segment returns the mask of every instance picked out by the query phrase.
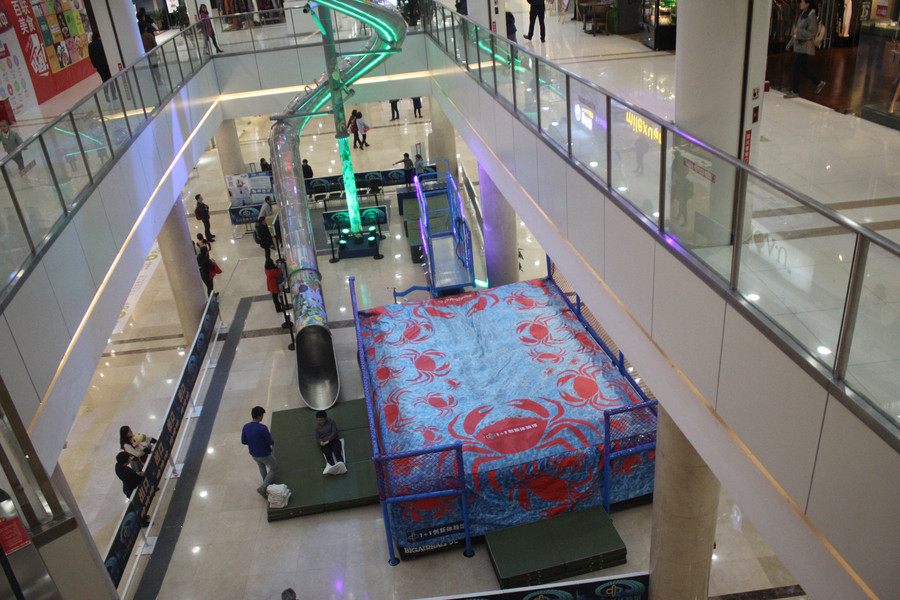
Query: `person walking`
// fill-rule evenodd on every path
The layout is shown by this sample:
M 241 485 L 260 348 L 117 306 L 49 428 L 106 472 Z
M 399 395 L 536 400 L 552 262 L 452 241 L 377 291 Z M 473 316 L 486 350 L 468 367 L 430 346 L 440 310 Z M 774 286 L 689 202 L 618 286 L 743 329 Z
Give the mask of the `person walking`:
M 268 217 L 272 215 L 274 211 L 273 210 L 274 199 L 270 196 L 266 196 L 259 210 L 259 217 Z
M 357 121 L 359 115 L 358 110 L 352 110 L 350 118 L 348 120 L 347 128 L 349 132 L 353 134 L 354 140 L 354 148 L 362 147 L 362 143 L 359 136 L 359 130 L 358 126 Z
M 269 228 L 266 222 L 266 217 L 262 216 L 258 220 L 255 230 L 257 243 L 264 249 L 266 260 L 270 259 L 271 255 L 271 249 L 275 246 L 273 237 Z
M 248 446 L 250 456 L 257 464 L 263 482 L 257 491 L 263 498 L 267 498 L 266 489 L 273 481 L 278 471 L 278 465 L 272 451 L 275 442 L 267 426 L 263 425 L 261 422 L 266 411 L 262 406 L 256 406 L 251 409 L 251 421 L 244 425 L 241 436 L 241 443 Z
M 210 242 L 214 242 L 216 236 L 211 233 L 210 228 L 210 218 L 209 207 L 204 201 L 201 194 L 196 194 L 195 197 L 196 203 L 194 216 L 203 223 L 205 236 Z
M 526 40 L 532 40 L 534 32 L 535 21 L 538 20 L 540 27 L 540 39 L 543 44 L 545 41 L 545 4 L 544 0 L 527 0 L 530 5 L 529 16 L 529 30 L 527 35 L 522 37 Z
M 208 41 L 211 41 L 218 54 L 224 52 L 218 47 L 213 25 L 209 16 L 206 4 L 201 4 L 199 10 L 198 17 L 200 21 L 202 30 Z
M 273 301 L 275 305 L 276 312 L 282 312 L 285 310 L 280 301 L 280 297 L 281 287 L 280 282 L 283 276 L 282 271 L 272 259 L 267 258 L 264 265 L 267 283 L 267 290 L 271 293 Z
M 314 177 L 313 169 L 309 164 L 307 159 L 303 159 L 301 166 L 304 179 L 310 179 Z
M 362 136 L 360 144 L 360 150 L 371 145 L 367 141 L 367 133 L 370 128 L 369 127 L 366 122 L 363 118 L 363 114 L 359 111 L 357 111 L 357 117 L 355 123 L 358 129 L 358 131 Z
M 215 275 L 215 271 L 216 267 L 209 255 L 209 250 L 207 246 L 202 246 L 199 250 L 197 258 L 197 263 L 201 278 L 207 289 L 208 298 L 210 296 L 213 290 L 213 279 Z
M 414 117 L 422 118 L 422 102 L 420 97 L 413 97 L 412 102 L 414 113 Z
M 809 79 L 815 86 L 815 94 L 820 93 L 826 84 L 825 80 L 820 79 L 809 70 L 808 63 L 809 56 L 815 56 L 815 39 L 818 29 L 818 20 L 815 3 L 805 0 L 800 0 L 800 13 L 797 20 L 792 37 L 786 46 L 786 50 L 793 50 L 795 55 L 792 70 L 792 89 L 783 96 L 787 99 L 799 97 L 801 75 Z
M 4 119 L 0 121 L 0 142 L 7 153 L 17 165 L 19 173 L 25 173 L 24 159 L 21 152 L 12 152 L 17 148 L 22 145 L 23 141 L 20 135 L 15 131 L 11 129 L 8 121 Z
M 393 99 L 389 101 L 391 110 L 391 121 L 398 120 L 400 116 L 398 107 L 399 99 Z
M 104 83 L 111 79 L 111 73 L 102 43 L 100 33 L 96 31 L 92 35 L 91 41 L 88 45 L 88 51 L 89 59 L 91 63 Z M 103 86 L 104 95 L 107 102 L 118 99 L 117 88 L 115 84 Z

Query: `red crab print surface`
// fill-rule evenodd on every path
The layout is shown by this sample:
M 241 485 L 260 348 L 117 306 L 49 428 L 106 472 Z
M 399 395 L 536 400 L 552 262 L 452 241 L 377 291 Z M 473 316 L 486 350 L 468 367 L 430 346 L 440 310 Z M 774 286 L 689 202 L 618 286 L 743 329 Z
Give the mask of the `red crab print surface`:
M 426 320 L 406 319 L 397 322 L 399 331 L 399 335 L 392 336 L 386 340 L 389 345 L 396 346 L 404 346 L 423 343 L 431 338 L 434 334 L 434 330 L 430 323 Z
M 526 346 L 545 345 L 558 345 L 566 343 L 568 341 L 566 337 L 555 337 L 552 331 L 552 317 L 548 315 L 538 315 L 532 320 L 520 322 L 516 328 L 516 334 L 521 342 Z
M 553 413 L 544 405 L 530 399 L 518 399 L 509 401 L 499 407 L 483 405 L 469 412 L 460 423 L 461 414 L 454 417 L 449 426 L 449 435 L 463 442 L 463 450 L 471 461 L 470 471 L 477 474 L 481 465 L 533 449 L 555 448 L 559 451 L 573 451 L 592 445 L 585 432 L 591 432 L 599 443 L 602 433 L 590 422 L 565 418 L 563 403 L 543 397 L 542 401 L 554 408 Z M 517 412 L 520 416 L 505 417 L 494 422 L 489 418 L 496 408 L 506 413 Z
M 426 404 L 436 409 L 440 418 L 448 418 L 453 414 L 454 409 L 457 405 L 457 401 L 454 397 L 449 395 L 445 396 L 436 392 L 431 392 L 425 396 L 414 401 L 414 405 Z
M 450 371 L 450 364 L 446 360 L 446 355 L 436 350 L 426 350 L 422 352 L 414 350 L 410 350 L 399 355 L 398 358 L 410 359 L 417 374 L 414 378 L 406 380 L 411 383 L 429 383 L 433 382 L 435 378 L 446 376 Z
M 400 404 L 406 401 L 402 398 L 410 393 L 406 390 L 400 389 L 396 389 L 390 393 L 388 397 L 382 404 L 382 413 L 384 421 L 384 427 L 389 431 L 395 433 L 399 433 L 410 424 L 416 421 L 412 418 L 404 418 L 401 413 Z
M 584 406 L 588 405 L 601 410 L 619 405 L 619 401 L 615 398 L 611 399 L 604 397 L 596 379 L 603 373 L 603 369 L 595 365 L 584 364 L 577 369 L 566 370 L 559 374 L 557 384 L 561 397 L 567 403 L 573 406 Z
M 539 512 L 541 518 L 550 518 L 573 510 L 580 502 L 592 498 L 600 485 L 601 480 L 596 467 L 586 468 L 582 456 L 569 456 L 565 457 L 552 457 L 542 462 L 542 467 L 536 461 L 513 467 L 515 482 L 508 491 L 509 498 L 514 501 L 526 511 L 532 511 L 535 504 L 550 505 Z M 495 479 L 491 483 L 499 491 L 503 491 L 498 488 Z

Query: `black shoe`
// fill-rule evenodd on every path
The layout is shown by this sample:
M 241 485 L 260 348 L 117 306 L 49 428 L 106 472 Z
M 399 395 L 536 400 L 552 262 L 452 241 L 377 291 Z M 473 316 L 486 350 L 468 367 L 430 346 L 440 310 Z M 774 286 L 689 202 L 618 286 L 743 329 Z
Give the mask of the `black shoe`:
M 366 148 L 367 147 L 371 145 L 369 143 L 365 143 Z
M 150 525 L 150 521 L 147 517 L 143 517 L 141 520 L 141 526 L 142 528 L 147 527 Z
M 220 49 L 217 49 L 217 53 L 222 53 L 224 52 Z
M 523 39 L 530 41 L 531 41 L 533 36 L 523 36 Z

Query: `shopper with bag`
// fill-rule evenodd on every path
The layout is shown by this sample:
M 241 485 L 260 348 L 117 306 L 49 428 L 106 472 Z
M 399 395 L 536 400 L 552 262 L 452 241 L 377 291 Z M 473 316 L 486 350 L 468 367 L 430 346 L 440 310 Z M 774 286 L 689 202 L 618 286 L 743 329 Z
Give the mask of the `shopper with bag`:
M 357 123 L 357 119 L 360 114 L 354 109 L 351 113 L 347 126 L 348 132 L 353 134 L 354 140 L 354 149 L 358 147 L 362 148 L 362 143 L 359 136 L 359 128 Z
M 282 312 L 285 310 L 280 301 L 281 285 L 284 279 L 281 268 L 269 257 L 265 262 L 265 271 L 267 283 L 267 289 L 271 294 L 277 312 Z
M 208 296 L 212 295 L 213 287 L 213 279 L 216 274 L 222 271 L 215 262 L 210 257 L 208 248 L 204 246 L 200 248 L 197 258 L 197 262 L 201 278 L 207 289 Z

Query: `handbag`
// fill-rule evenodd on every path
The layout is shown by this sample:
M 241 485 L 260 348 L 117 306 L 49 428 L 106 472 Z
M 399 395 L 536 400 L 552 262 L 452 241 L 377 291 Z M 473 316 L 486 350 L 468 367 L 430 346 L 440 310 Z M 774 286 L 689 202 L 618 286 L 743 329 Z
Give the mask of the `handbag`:
M 210 273 L 210 279 L 214 278 L 217 274 L 221 274 L 222 272 L 221 268 L 218 265 L 214 260 L 211 260 L 212 265 L 212 269 Z

